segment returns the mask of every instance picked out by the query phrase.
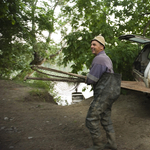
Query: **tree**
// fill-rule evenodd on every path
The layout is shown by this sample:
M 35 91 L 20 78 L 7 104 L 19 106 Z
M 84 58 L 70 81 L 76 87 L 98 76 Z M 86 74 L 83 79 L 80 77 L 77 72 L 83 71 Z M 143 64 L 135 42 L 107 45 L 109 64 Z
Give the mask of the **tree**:
M 142 35 L 149 37 L 150 9 L 148 0 L 141 1 L 139 0 L 118 0 L 111 1 L 109 0 L 51 0 L 47 2 L 46 1 L 32 0 L 2 0 L 0 3 L 1 10 L 0 21 L 0 32 L 2 36 L 0 38 L 1 43 L 0 48 L 0 57 L 1 61 L 0 68 L 0 72 L 1 76 L 10 76 L 10 73 L 16 71 L 29 70 L 30 64 L 40 64 L 58 54 L 63 50 L 63 64 L 66 65 L 71 63 L 72 71 L 78 73 L 84 69 L 89 67 L 93 58 L 90 49 L 90 42 L 93 37 L 99 34 L 103 35 L 106 40 L 106 53 L 110 56 L 114 63 L 115 72 L 121 73 L 126 76 L 123 77 L 128 79 L 130 75 L 125 73 L 127 69 L 131 71 L 132 63 L 137 53 L 136 46 L 131 45 L 125 46 L 124 43 L 119 41 L 118 37 L 122 34 L 130 33 Z M 51 38 L 51 34 L 56 31 L 61 30 L 63 41 L 58 46 Z M 61 12 L 58 17 L 55 15 L 58 5 L 60 8 Z M 43 36 L 43 31 L 47 31 L 48 33 L 47 37 Z M 71 27 L 71 32 L 67 34 L 69 30 Z
M 22 31 L 25 24 L 22 19 L 22 17 L 23 17 L 21 12 L 23 7 L 23 3 L 21 1 L 15 0 L 4 0 L 0 2 L 1 11 L 0 22 L 0 31 L 1 35 L 0 40 L 1 44 L 0 45 L 0 52 L 1 50 L 0 58 L 1 62 L 0 69 L 1 70 L 0 72 L 1 76 L 5 75 L 6 76 L 18 68 L 23 68 L 23 59 L 24 59 L 22 54 L 25 48 L 27 52 L 28 50 L 28 45 L 23 45 L 18 41 L 14 42 L 17 38 L 22 40 L 22 39 L 24 35 Z M 26 28 L 24 28 L 25 32 L 27 32 Z M 17 57 L 17 55 L 20 55 L 20 58 Z M 16 47 L 14 50 L 14 45 L 16 45 Z M 22 49 L 22 51 L 19 50 Z M 19 63 L 16 62 L 20 61 L 19 62 Z
M 114 64 L 114 68 L 115 72 L 122 73 L 123 75 L 123 79 L 131 79 L 132 64 L 138 52 L 137 45 L 131 45 L 131 43 L 124 43 L 118 40 L 118 37 L 122 34 L 127 34 L 125 33 L 144 35 L 149 36 L 149 31 L 146 29 L 149 29 L 149 23 L 150 17 L 149 19 L 150 5 L 148 1 L 149 0 L 145 0 L 144 2 L 137 0 L 132 1 L 128 0 L 123 1 L 114 0 L 116 1 L 104 0 L 99 1 L 97 0 L 72 0 L 73 4 L 72 6 L 67 5 L 61 10 L 66 14 L 70 17 L 71 22 L 70 24 L 72 28 L 72 32 L 64 38 L 67 40 L 67 47 L 63 50 L 64 56 L 64 60 L 63 62 L 65 65 L 70 62 L 74 62 L 72 66 L 73 72 L 78 72 L 86 66 L 88 69 L 91 63 L 92 57 L 90 50 L 90 43 L 91 39 L 100 34 L 104 36 L 106 40 L 106 52 L 111 58 Z M 148 8 L 145 10 L 144 8 Z
M 54 42 L 51 38 L 51 34 L 56 31 L 55 30 L 60 28 L 59 25 L 56 29 L 54 24 L 57 23 L 57 16 L 55 16 L 55 11 L 56 7 L 62 5 L 63 1 L 52 0 L 48 2 L 44 1 L 34 0 L 5 0 L 1 1 L 2 8 L 3 6 L 2 12 L 0 18 L 0 31 L 1 35 L 0 39 L 2 44 L 0 46 L 0 57 L 1 61 L 0 70 L 0 75 L 3 77 L 10 77 L 10 75 L 16 71 L 25 72 L 30 68 L 29 64 L 36 65 L 42 64 L 45 60 L 55 54 L 60 48 L 58 50 L 57 44 L 54 48 Z M 43 31 L 47 31 L 47 36 L 43 35 Z

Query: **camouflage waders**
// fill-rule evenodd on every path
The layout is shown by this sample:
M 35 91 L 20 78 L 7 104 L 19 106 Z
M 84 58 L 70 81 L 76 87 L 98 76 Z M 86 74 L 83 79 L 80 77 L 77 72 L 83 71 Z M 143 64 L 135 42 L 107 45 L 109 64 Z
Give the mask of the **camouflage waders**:
M 120 94 L 121 77 L 122 76 L 118 74 L 114 74 L 105 72 L 101 77 L 100 79 L 93 88 L 94 88 L 94 99 L 91 104 L 89 110 L 87 114 L 86 121 L 86 125 L 89 130 L 90 131 L 93 143 L 93 147 L 88 149 L 91 150 L 97 150 L 100 148 L 101 144 L 99 138 L 100 140 L 100 129 L 100 127 L 99 129 L 100 122 L 104 129 L 105 129 L 108 142 L 105 146 L 105 148 L 109 148 L 115 150 L 117 149 L 117 146 L 115 140 L 115 134 L 112 123 L 111 118 L 111 108 L 114 101 L 118 98 Z

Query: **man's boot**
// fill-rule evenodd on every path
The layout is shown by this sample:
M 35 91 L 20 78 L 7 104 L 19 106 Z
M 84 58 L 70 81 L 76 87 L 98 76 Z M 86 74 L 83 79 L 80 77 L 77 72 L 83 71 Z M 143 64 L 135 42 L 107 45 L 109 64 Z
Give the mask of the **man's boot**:
M 102 146 L 103 147 L 99 139 L 100 138 L 92 138 L 93 144 L 94 145 L 86 150 L 102 150 Z
M 108 142 L 107 143 L 104 147 L 104 150 L 106 149 L 117 150 L 117 146 L 115 137 L 115 133 L 107 132 L 106 134 Z

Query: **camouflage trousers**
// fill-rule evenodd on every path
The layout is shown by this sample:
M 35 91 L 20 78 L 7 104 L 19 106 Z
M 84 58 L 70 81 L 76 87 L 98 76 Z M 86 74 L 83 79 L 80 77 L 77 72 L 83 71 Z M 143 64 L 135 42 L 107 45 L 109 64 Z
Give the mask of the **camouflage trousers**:
M 94 99 L 91 104 L 87 114 L 86 121 L 86 126 L 89 130 L 93 138 L 99 138 L 100 136 L 100 122 L 106 132 L 114 132 L 114 130 L 111 119 L 111 110 L 113 102 L 119 97 L 120 93 L 121 76 L 118 74 L 104 73 L 96 85 L 93 87 L 94 91 Z

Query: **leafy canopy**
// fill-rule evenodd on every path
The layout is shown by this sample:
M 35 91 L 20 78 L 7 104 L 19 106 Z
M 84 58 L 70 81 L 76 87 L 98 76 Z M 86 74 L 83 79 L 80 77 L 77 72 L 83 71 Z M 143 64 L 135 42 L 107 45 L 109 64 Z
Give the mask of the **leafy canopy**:
M 147 26 L 150 20 L 150 4 L 148 0 L 145 0 L 144 2 L 137 0 L 129 1 L 131 0 L 124 0 L 126 1 L 118 0 L 113 1 L 107 0 L 72 0 L 62 9 L 63 13 L 70 18 L 70 25 L 72 29 L 71 33 L 65 37 L 66 42 L 67 40 L 67 45 L 63 52 L 64 54 L 64 60 L 63 62 L 66 66 L 69 62 L 74 72 L 78 72 L 85 67 L 89 68 L 93 57 L 90 50 L 90 43 L 91 39 L 100 34 L 105 37 L 106 43 L 106 47 L 105 52 L 109 55 L 113 62 L 115 72 L 122 73 L 124 79 L 132 79 L 131 72 L 132 68 L 132 64 L 134 60 L 138 53 L 138 46 L 134 44 L 134 45 L 129 42 L 118 41 L 118 37 L 123 34 L 131 34 L 144 35 L 148 37 L 150 36 L 149 31 L 149 26 Z M 145 6 L 148 9 L 144 9 Z M 72 4 L 70 7 L 70 3 Z
M 109 55 L 113 62 L 115 72 L 122 73 L 124 79 L 131 79 L 131 74 L 132 64 L 138 52 L 137 45 L 126 42 L 119 41 L 118 37 L 123 34 L 132 34 L 143 35 L 150 38 L 150 5 L 149 0 L 116 0 L 112 1 L 108 0 L 60 0 L 62 1 L 52 0 L 47 1 L 45 0 L 2 0 L 0 3 L 0 55 L 0 76 L 9 78 L 12 73 L 16 72 L 29 71 L 30 65 L 33 61 L 36 65 L 41 60 L 40 64 L 46 59 L 48 60 L 52 54 L 56 53 L 62 46 L 63 54 L 60 58 L 62 58 L 64 62 L 59 61 L 60 66 L 62 63 L 65 65 L 71 64 L 72 71 L 76 73 L 87 71 L 86 68 L 89 68 L 92 60 L 94 56 L 91 54 L 90 45 L 91 39 L 100 34 L 104 36 L 106 41 L 106 47 L 105 52 Z M 51 35 L 60 31 L 63 41 L 57 44 L 53 41 Z M 59 8 L 60 12 L 59 14 L 56 8 Z M 63 48 L 64 43 L 66 43 L 65 48 Z M 46 31 L 47 35 L 42 34 Z

